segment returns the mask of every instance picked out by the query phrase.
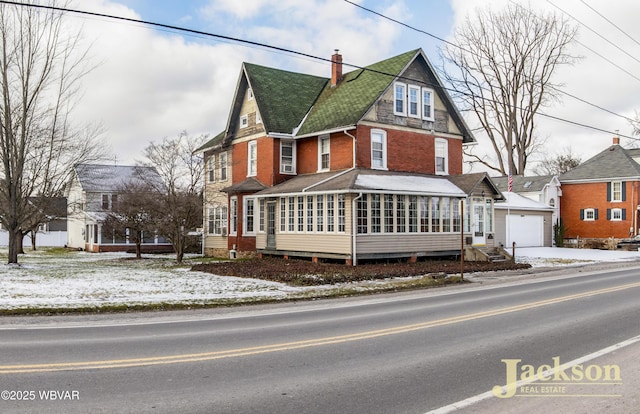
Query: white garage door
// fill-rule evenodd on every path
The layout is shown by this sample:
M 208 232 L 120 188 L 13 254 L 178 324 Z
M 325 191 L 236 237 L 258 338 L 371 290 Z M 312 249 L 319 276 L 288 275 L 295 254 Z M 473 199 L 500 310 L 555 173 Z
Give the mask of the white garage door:
M 544 221 L 543 216 L 531 215 L 509 215 L 507 218 L 507 246 L 512 246 L 512 242 L 515 241 L 517 247 L 538 247 L 543 246 L 544 240 Z

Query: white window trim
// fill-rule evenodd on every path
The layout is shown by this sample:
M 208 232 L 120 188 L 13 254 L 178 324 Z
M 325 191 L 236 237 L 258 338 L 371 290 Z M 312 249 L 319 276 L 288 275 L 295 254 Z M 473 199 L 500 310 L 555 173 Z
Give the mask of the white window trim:
M 257 219 L 259 218 L 258 211 L 258 207 L 259 203 L 257 202 L 257 198 L 253 197 L 243 197 L 243 235 L 254 236 L 256 235 Z M 248 207 L 250 203 L 253 204 L 253 228 L 248 228 Z
M 395 82 L 393 90 L 393 107 L 394 115 L 403 116 L 407 116 L 407 84 L 399 82 Z M 397 111 L 396 104 L 398 100 L 397 97 L 397 87 L 401 87 L 403 91 L 402 93 L 403 97 L 402 98 L 403 106 L 402 111 Z
M 586 208 L 588 209 L 584 209 L 584 221 L 595 221 L 595 209 L 593 208 Z M 591 213 L 591 218 L 589 218 L 589 213 Z
M 387 132 L 384 130 L 376 129 L 372 129 L 370 133 L 370 139 L 371 143 L 370 147 L 371 167 L 373 169 L 387 170 Z M 374 166 L 373 147 L 373 139 L 374 135 L 378 135 L 378 133 L 381 137 L 382 141 L 382 166 Z
M 248 100 L 252 100 L 254 99 L 254 95 L 252 89 L 250 88 L 249 87 L 247 92 L 248 96 Z
M 248 127 L 248 115 L 242 115 L 240 118 L 240 123 L 239 128 L 242 129 Z
M 257 175 L 257 163 L 258 159 L 257 152 L 257 141 L 254 140 L 247 143 L 247 176 L 252 177 Z M 255 158 L 255 171 L 252 171 L 252 153 Z
M 280 173 L 290 175 L 296 175 L 296 163 L 297 159 L 296 154 L 296 141 L 280 140 Z M 292 171 L 285 171 L 285 165 L 283 162 L 283 144 L 291 144 L 292 148 L 292 161 L 291 165 Z
M 330 136 L 328 135 L 322 135 L 318 137 L 318 172 L 325 171 L 329 171 L 331 162 L 330 160 L 331 158 L 331 149 Z M 329 157 L 329 166 L 325 168 L 323 168 L 322 163 L 322 154 L 323 156 L 322 148 L 322 144 L 323 140 L 327 140 L 328 144 L 328 153 L 327 153 Z
M 434 146 L 434 167 L 436 175 L 448 175 L 448 140 L 441 138 L 436 138 Z M 438 171 L 437 168 L 438 148 L 441 144 L 443 146 L 444 156 L 444 171 Z
M 610 196 L 611 202 L 622 202 L 622 181 L 612 181 L 611 184 L 611 194 Z M 615 199 L 614 195 L 616 192 L 614 188 L 617 185 L 619 185 L 619 198 Z
M 409 117 L 416 118 L 420 119 L 422 111 L 421 98 L 421 87 L 414 85 L 408 85 L 407 100 L 406 110 Z M 416 112 L 414 113 L 411 112 L 411 92 L 415 90 L 416 102 Z
M 259 111 L 256 111 L 256 124 L 260 124 L 262 123 L 262 119 L 260 114 Z
M 230 198 L 229 220 L 228 225 L 228 231 L 229 235 L 237 235 L 237 229 L 238 207 L 238 200 L 236 195 Z
M 433 89 L 429 88 L 424 88 L 423 86 L 421 96 L 422 103 L 421 101 L 421 111 L 422 119 L 429 121 L 434 121 L 434 93 Z M 429 107 L 430 105 L 430 114 L 427 116 L 424 115 L 424 96 L 425 92 L 430 92 Z
M 610 220 L 613 221 L 622 221 L 622 209 L 620 208 L 612 208 L 611 211 L 611 216 Z M 616 213 L 618 213 L 618 217 L 616 219 Z

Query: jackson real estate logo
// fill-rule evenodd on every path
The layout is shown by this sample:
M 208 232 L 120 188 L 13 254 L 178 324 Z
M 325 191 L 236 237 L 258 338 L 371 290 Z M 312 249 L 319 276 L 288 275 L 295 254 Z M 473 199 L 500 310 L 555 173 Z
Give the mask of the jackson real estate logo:
M 522 359 L 502 359 L 506 370 L 505 386 L 495 385 L 492 390 L 493 395 L 499 398 L 524 397 L 567 397 L 571 396 L 582 397 L 618 397 L 622 396 L 616 393 L 616 388 L 622 384 L 621 374 L 619 365 L 585 365 L 581 364 L 567 365 L 561 365 L 559 357 L 552 357 L 552 364 L 547 364 L 536 367 L 532 365 L 521 365 Z

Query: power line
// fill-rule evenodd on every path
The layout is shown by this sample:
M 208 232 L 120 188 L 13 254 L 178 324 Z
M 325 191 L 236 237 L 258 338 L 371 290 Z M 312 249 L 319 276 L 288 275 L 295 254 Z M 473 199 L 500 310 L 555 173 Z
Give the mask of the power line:
M 207 37 L 211 37 L 264 48 L 288 53 L 326 62 L 333 62 L 332 59 L 320 57 L 286 48 L 270 45 L 264 43 L 196 30 L 178 26 L 131 18 L 81 10 L 65 8 L 55 6 L 13 2 L 4 0 L 0 0 L 0 4 L 28 7 L 98 17 L 123 21 L 168 29 Z M 379 74 L 396 78 L 417 81 L 417 80 L 364 67 L 343 62 L 343 65 Z M 540 115 L 560 121 L 607 133 L 614 134 L 614 132 L 568 120 L 561 118 L 540 113 Z M 435 85 L 431 84 L 431 86 L 436 86 L 448 91 L 459 92 L 451 88 L 447 88 L 442 85 Z M 631 139 L 638 139 L 633 137 L 617 134 L 620 137 Z M 474 94 L 462 93 L 473 98 Z M 496 101 L 484 98 L 480 98 L 484 100 L 496 102 Z
M 547 2 L 575 21 L 579 24 L 587 29 L 605 41 L 637 62 L 640 63 L 640 59 L 639 59 L 632 55 L 615 43 L 609 40 L 601 34 L 596 31 L 589 26 L 582 22 L 571 14 L 561 8 L 555 4 L 551 0 L 547 0 Z
M 580 0 L 582 3 L 609 23 L 627 37 L 638 45 L 640 46 L 640 42 L 634 38 L 609 19 L 595 9 L 583 0 Z
M 392 18 L 376 11 L 357 4 L 349 0 L 343 0 L 346 2 L 354 6 L 383 18 L 408 28 L 412 30 L 426 35 L 458 49 L 471 54 L 475 54 L 476 53 L 454 43 L 441 38 L 428 32 Z M 635 122 L 635 120 L 593 103 L 562 90 L 558 90 L 559 92 L 583 103 L 630 122 Z M 613 62 L 586 46 L 576 40 L 576 42 L 599 56 L 626 73 L 640 81 L 640 78 L 627 71 Z M 512 3 L 518 7 L 523 7 L 516 3 L 511 0 Z M 576 124 L 576 123 L 569 121 L 569 123 Z

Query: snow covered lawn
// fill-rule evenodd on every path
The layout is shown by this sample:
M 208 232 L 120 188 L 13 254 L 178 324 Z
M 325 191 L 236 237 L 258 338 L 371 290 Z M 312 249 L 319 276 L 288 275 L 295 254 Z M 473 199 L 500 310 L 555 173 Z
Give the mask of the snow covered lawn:
M 147 255 L 144 260 L 132 260 L 133 255 L 121 253 L 108 253 L 62 252 L 60 248 L 53 253 L 43 250 L 20 255 L 20 266 L 6 265 L 6 249 L 0 249 L 0 310 L 92 308 L 173 304 L 193 305 L 223 303 L 238 300 L 252 301 L 257 299 L 302 297 L 340 287 L 333 286 L 295 287 L 281 283 L 262 280 L 213 275 L 189 270 L 192 263 L 188 262 L 181 266 L 176 266 L 173 256 Z M 640 259 L 640 252 L 553 248 L 518 248 L 516 252 L 517 261 L 528 263 L 535 267 L 546 266 L 569 266 L 604 261 L 627 261 Z M 375 287 L 391 281 L 373 281 L 358 285 L 357 289 L 367 290 L 369 285 Z
M 20 256 L 20 266 L 6 265 L 6 250 L 0 250 L 0 309 L 55 308 L 82 308 L 128 305 L 169 304 L 204 304 L 227 299 L 272 298 L 283 298 L 290 294 L 303 292 L 305 288 L 291 287 L 281 283 L 251 279 L 218 276 L 205 273 L 188 271 L 192 263 L 176 266 L 173 256 L 148 255 L 144 260 L 128 260 L 134 255 L 123 253 L 105 253 L 97 254 L 82 252 L 73 252 L 50 254 L 44 251 L 32 252 Z

